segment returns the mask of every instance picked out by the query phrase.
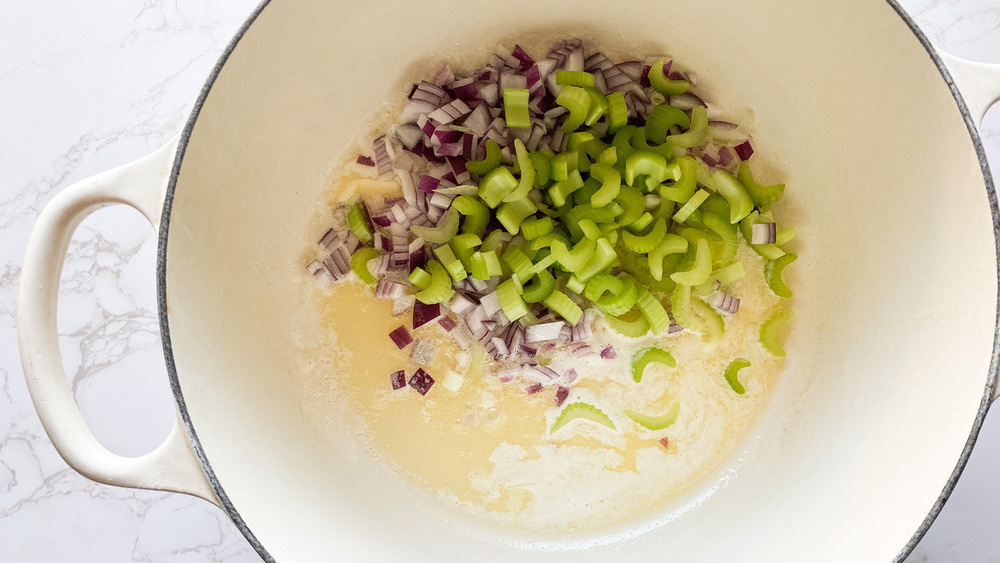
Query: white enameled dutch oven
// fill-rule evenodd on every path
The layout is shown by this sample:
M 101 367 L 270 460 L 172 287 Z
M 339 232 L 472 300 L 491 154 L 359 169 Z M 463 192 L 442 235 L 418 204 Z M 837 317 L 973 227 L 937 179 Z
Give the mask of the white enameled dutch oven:
M 178 140 L 142 160 L 76 184 L 55 197 L 39 219 L 24 264 L 18 317 L 23 364 L 36 409 L 54 445 L 73 468 L 101 483 L 190 493 L 222 506 L 267 561 L 511 561 L 884 562 L 903 559 L 937 514 L 963 468 L 994 394 L 997 364 L 997 203 L 975 126 L 1000 93 L 1000 67 L 963 62 L 937 52 L 895 3 L 882 0 L 629 1 L 377 2 L 274 0 L 261 4 L 218 62 Z M 301 300 L 291 281 L 301 276 L 302 230 L 316 210 L 334 159 L 383 100 L 415 78 L 411 67 L 429 57 L 508 44 L 527 34 L 593 36 L 647 53 L 669 52 L 697 71 L 711 99 L 735 101 L 756 111 L 755 145 L 789 186 L 787 210 L 800 230 L 801 258 L 795 268 L 795 321 L 787 341 L 788 363 L 730 479 L 632 527 L 570 537 L 544 537 L 490 528 L 354 461 L 306 430 L 290 371 L 297 367 L 289 317 Z M 102 448 L 83 422 L 63 375 L 56 337 L 56 296 L 62 262 L 72 231 L 86 214 L 111 202 L 133 206 L 159 227 L 158 292 L 165 357 L 178 410 L 176 426 L 162 447 L 140 458 L 124 459 Z

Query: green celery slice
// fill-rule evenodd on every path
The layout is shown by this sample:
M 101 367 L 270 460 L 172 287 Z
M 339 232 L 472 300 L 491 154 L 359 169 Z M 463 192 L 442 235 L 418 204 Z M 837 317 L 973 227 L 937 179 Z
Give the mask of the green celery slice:
M 450 275 L 438 261 L 432 260 L 427 263 L 427 267 L 432 279 L 431 283 L 429 287 L 415 294 L 415 298 L 419 301 L 425 304 L 430 304 L 441 303 L 449 300 L 454 294 L 454 290 L 452 286 L 452 279 Z
M 737 227 L 725 219 L 714 213 L 706 213 L 703 217 L 703 222 L 705 226 L 721 238 L 723 243 L 721 255 L 716 261 L 719 263 L 725 263 L 734 259 L 738 251 L 739 245 Z
M 712 185 L 720 195 L 721 194 L 730 205 L 730 223 L 737 223 L 751 213 L 754 207 L 754 202 L 750 195 L 740 182 L 733 176 L 721 170 L 713 173 L 710 177 Z
M 638 289 L 638 298 L 636 302 L 637 307 L 647 319 L 654 334 L 658 334 L 664 330 L 669 326 L 670 319 L 666 310 L 663 306 L 645 287 Z
M 370 271 L 368 267 L 369 262 L 374 259 L 379 258 L 381 254 L 380 250 L 370 247 L 359 247 L 350 258 L 350 268 L 365 284 L 373 284 L 377 281 Z
M 486 252 L 490 250 L 499 251 L 500 248 L 503 242 L 503 229 L 497 229 L 492 231 L 491 231 L 489 235 L 483 237 L 483 242 L 479 249 L 483 252 Z
M 497 286 L 496 292 L 501 308 L 508 319 L 513 322 L 520 318 L 528 313 L 527 307 L 518 292 L 513 281 L 508 279 Z
M 556 290 L 542 301 L 551 310 L 559 315 L 571 325 L 576 325 L 579 321 L 583 314 L 582 309 L 565 294 Z
M 745 389 L 739 380 L 738 373 L 740 370 L 751 366 L 751 362 L 743 358 L 736 358 L 726 368 L 723 376 L 734 392 L 741 395 L 745 393 Z
M 608 134 L 615 134 L 620 131 L 622 127 L 626 126 L 628 122 L 628 108 L 622 92 L 616 92 L 608 95 L 607 98 L 609 104 L 608 117 Z M 621 153 L 621 149 L 619 147 L 619 158 L 625 157 Z
M 653 347 L 649 347 L 638 350 L 633 356 L 631 371 L 633 380 L 637 383 L 641 382 L 645 370 L 648 365 L 652 363 L 658 363 L 671 368 L 676 367 L 676 361 L 669 352 L 660 348 Z
M 347 217 L 349 228 L 361 242 L 362 244 L 366 244 L 372 241 L 373 237 L 366 218 L 365 213 L 362 207 L 362 202 L 358 201 L 353 204 L 348 212 Z
M 443 245 L 436 248 L 434 252 L 438 259 L 452 278 L 457 282 L 466 279 L 467 273 L 462 263 L 455 255 L 452 249 L 447 245 Z
M 520 229 L 521 233 L 527 241 L 534 240 L 553 231 L 553 223 L 550 217 L 545 216 L 538 218 L 528 218 L 521 222 Z
M 507 249 L 502 256 L 502 260 L 513 274 L 517 274 L 520 279 L 529 279 L 531 275 L 527 274 L 533 265 L 529 257 L 525 254 L 521 248 L 511 245 Z
M 737 261 L 713 272 L 712 277 L 719 281 L 722 286 L 725 286 L 744 278 L 746 275 L 746 270 L 743 262 Z
M 473 233 L 480 237 L 483 237 L 490 219 L 489 209 L 476 197 L 468 195 L 460 195 L 452 201 L 449 211 L 452 209 L 459 214 L 466 217 L 460 226 L 463 233 Z
M 686 238 L 673 234 L 666 234 L 658 246 L 648 253 L 648 260 L 650 274 L 655 280 L 659 281 L 663 279 L 663 262 L 665 257 L 670 254 L 674 254 L 683 253 L 687 251 L 689 244 Z
M 709 305 L 700 298 L 694 298 L 691 302 L 691 307 L 694 313 L 703 321 L 703 325 L 706 329 L 704 340 L 710 344 L 715 345 L 723 339 L 725 332 L 725 324 L 722 316 Z
M 588 87 L 593 88 L 595 83 L 595 79 L 594 75 L 588 72 L 578 71 L 568 71 L 560 70 L 556 72 L 556 84 L 560 86 L 569 86 Z
M 663 199 L 679 203 L 683 203 L 689 201 L 695 193 L 697 186 L 697 180 L 699 165 L 697 160 L 689 156 L 684 156 L 676 158 L 676 163 L 681 177 L 672 185 L 661 185 L 659 189 L 660 194 Z
M 548 192 L 553 204 L 557 207 L 564 206 L 570 194 L 584 186 L 584 181 L 578 169 L 573 169 L 567 173 L 567 178 L 555 182 L 549 187 Z
M 618 226 L 626 226 L 630 225 L 640 218 L 646 211 L 645 207 L 646 203 L 645 198 L 640 190 L 627 185 L 622 185 L 615 200 L 623 209 L 623 212 L 617 217 L 616 222 Z
M 570 422 L 576 420 L 588 420 L 606 427 L 612 430 L 616 430 L 615 424 L 605 413 L 595 406 L 582 402 L 575 402 L 564 407 L 562 411 L 555 421 L 549 432 L 551 435 L 565 426 Z
M 520 88 L 503 88 L 503 100 L 504 112 L 506 123 L 509 128 L 530 128 L 531 126 L 529 107 L 529 90 Z
M 706 190 L 698 189 L 690 199 L 674 214 L 673 218 L 675 222 L 681 223 L 685 222 L 698 207 L 707 200 L 710 194 Z
M 782 277 L 783 272 L 786 267 L 797 259 L 797 255 L 791 253 L 787 253 L 782 256 L 774 260 L 770 260 L 765 263 L 764 270 L 764 277 L 767 284 L 774 294 L 780 297 L 792 297 L 792 292 L 785 283 Z
M 593 300 L 597 308 L 606 315 L 611 316 L 618 316 L 626 313 L 636 305 L 638 297 L 638 288 L 633 278 L 625 276 L 622 280 L 623 288 L 616 294 L 613 292 L 607 295 L 601 295 L 597 300 Z
M 759 336 L 760 343 L 764 349 L 774 356 L 779 357 L 785 356 L 786 354 L 781 342 L 781 333 L 784 327 L 791 318 L 791 312 L 782 310 L 775 313 L 761 325 Z
M 641 235 L 636 235 L 627 230 L 622 233 L 622 241 L 625 247 L 629 250 L 636 253 L 647 253 L 653 250 L 661 243 L 665 236 L 667 227 L 665 220 L 659 219 L 653 225 L 648 233 Z
M 486 266 L 487 272 L 490 277 L 501 276 L 503 272 L 500 259 L 495 250 L 483 250 L 484 245 L 480 245 L 480 249 Z
M 674 282 L 681 285 L 694 286 L 699 285 L 705 282 L 711 274 L 712 270 L 712 256 L 708 241 L 704 239 L 699 239 L 695 249 L 695 258 L 694 263 L 689 270 L 674 272 L 670 277 Z
M 619 172 L 614 168 L 605 164 L 595 163 L 590 168 L 590 176 L 594 178 L 602 183 L 601 187 L 591 196 L 591 204 L 595 207 L 602 207 L 609 204 L 618 196 L 621 186 L 621 178 Z
M 610 104 L 607 97 L 598 90 L 592 87 L 584 87 L 591 99 L 590 109 L 584 123 L 588 127 L 596 124 L 610 109 Z
M 667 178 L 667 162 L 663 155 L 645 150 L 638 150 L 627 156 L 625 168 L 625 180 L 628 185 L 634 187 L 636 178 L 643 175 L 646 179 L 645 184 L 646 191 L 653 189 Z
M 614 296 L 619 296 L 623 294 L 625 290 L 625 283 L 620 279 L 610 274 L 601 274 L 593 276 L 587 283 L 584 294 L 587 299 L 596 303 L 605 293 L 609 293 Z
M 555 279 L 549 271 L 543 269 L 534 276 L 534 281 L 523 286 L 522 298 L 528 303 L 536 303 L 541 302 L 550 296 L 555 289 Z
M 464 268 L 468 269 L 470 264 L 470 259 L 473 253 L 477 251 L 477 247 L 481 244 L 481 240 L 475 233 L 462 233 L 454 237 L 449 244 L 454 254 L 461 262 Z
M 485 175 L 479 186 L 478 196 L 491 208 L 494 209 L 502 203 L 505 197 L 514 191 L 517 187 L 519 182 L 507 168 L 501 166 L 494 169 Z
M 496 218 L 504 227 L 512 235 L 519 233 L 520 225 L 523 220 L 535 213 L 538 209 L 535 203 L 528 196 L 521 199 L 505 203 L 500 206 L 496 213 Z
M 479 251 L 475 251 L 469 258 L 469 271 L 472 278 L 485 281 L 490 279 L 490 276 L 483 253 Z
M 707 109 L 703 106 L 698 105 L 691 110 L 691 121 L 690 128 L 684 133 L 668 136 L 666 142 L 676 147 L 687 148 L 691 148 L 703 143 L 707 137 L 708 131 L 708 124 Z
M 659 144 L 665 142 L 666 138 L 669 133 L 669 129 L 673 126 L 678 126 L 684 129 L 688 129 L 691 123 L 689 118 L 685 112 L 673 106 L 665 104 L 661 104 L 654 107 L 648 114 L 646 119 L 645 130 L 647 141 Z
M 740 222 L 740 231 L 745 241 L 756 253 L 765 258 L 771 260 L 775 260 L 786 254 L 781 248 L 775 244 L 751 244 L 752 236 L 752 225 L 762 222 L 765 222 L 757 210 L 752 212 Z
M 597 239 L 593 253 L 582 269 L 574 273 L 579 280 L 586 282 L 592 276 L 613 266 L 617 260 L 617 255 L 610 241 L 607 237 Z
M 502 154 L 501 149 L 496 141 L 491 139 L 486 141 L 485 148 L 486 154 L 482 160 L 466 162 L 465 167 L 469 173 L 478 176 L 483 176 L 500 166 L 502 159 Z
M 437 227 L 418 226 L 416 225 L 410 227 L 410 231 L 415 235 L 427 242 L 435 244 L 447 244 L 458 232 L 460 220 L 459 215 L 455 210 L 450 208 L 444 213 Z
M 426 271 L 419 267 L 416 267 L 408 277 L 408 281 L 419 289 L 423 290 L 429 288 L 432 282 L 432 276 Z
M 553 155 L 550 151 L 539 151 L 528 154 L 535 172 L 535 187 L 542 188 L 549 184 L 551 172 L 551 165 L 550 160 Z
M 651 87 L 656 91 L 665 96 L 679 95 L 687 92 L 690 86 L 689 82 L 685 80 L 670 80 L 664 73 L 664 65 L 665 59 L 661 58 L 652 65 L 648 73 L 648 77 Z
M 628 409 L 623 410 L 623 413 L 634 422 L 647 429 L 656 431 L 665 429 L 672 425 L 676 420 L 678 416 L 680 408 L 680 401 L 674 401 L 667 411 L 658 416 L 645 415 Z
M 591 98 L 587 91 L 580 87 L 576 86 L 565 86 L 561 90 L 555 100 L 556 104 L 567 108 L 569 114 L 564 121 L 562 125 L 562 131 L 565 133 L 571 133 L 584 124 L 590 109 Z
M 625 314 L 615 317 L 609 316 L 605 317 L 605 321 L 611 329 L 623 336 L 631 338 L 639 338 L 644 336 L 650 331 L 650 325 L 641 311 L 634 309 Z
M 573 248 L 573 250 L 569 250 L 564 242 L 560 240 L 554 240 L 550 246 L 552 254 L 563 268 L 567 271 L 575 273 L 582 270 L 596 249 L 596 241 L 589 239 L 581 239 Z
M 523 142 L 519 139 L 515 138 L 514 142 L 517 161 L 520 172 L 520 178 L 517 187 L 502 200 L 505 202 L 512 202 L 526 197 L 534 186 L 534 181 L 535 171 L 529 154 Z
M 671 312 L 676 323 L 682 327 L 694 332 L 703 333 L 705 329 L 693 314 L 691 303 L 692 303 L 692 293 L 691 286 L 677 284 L 671 295 Z
M 764 186 L 758 183 L 753 176 L 747 161 L 742 161 L 738 169 L 737 178 L 748 192 L 757 206 L 762 207 L 769 205 L 780 198 L 784 191 L 785 187 L 783 183 L 774 185 Z

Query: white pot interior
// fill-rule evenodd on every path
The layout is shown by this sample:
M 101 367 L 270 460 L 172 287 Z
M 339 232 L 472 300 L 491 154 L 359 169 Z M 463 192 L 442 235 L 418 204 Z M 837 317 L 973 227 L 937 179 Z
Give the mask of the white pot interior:
M 956 102 L 925 49 L 888 3 L 876 0 L 821 3 L 774 0 L 693 3 L 649 0 L 629 3 L 512 0 L 501 5 L 483 2 L 365 3 L 273 0 L 238 44 L 200 110 L 179 171 L 169 224 L 166 284 L 170 339 L 187 411 L 219 482 L 249 528 L 277 561 L 364 560 L 468 560 L 570 561 L 647 560 L 656 555 L 682 561 L 891 561 L 929 513 L 956 466 L 982 404 L 993 346 L 997 281 L 992 219 L 980 163 Z M 759 157 L 789 185 L 784 211 L 800 228 L 799 261 L 789 274 L 796 290 L 794 324 L 787 343 L 788 361 L 762 420 L 731 464 L 734 476 L 677 517 L 632 538 L 580 552 L 573 544 L 630 532 L 616 529 L 594 538 L 537 538 L 482 526 L 348 455 L 348 446 L 331 448 L 311 431 L 300 409 L 292 316 L 303 300 L 301 252 L 332 165 L 380 102 L 403 89 L 430 57 L 512 43 L 528 33 L 562 37 L 582 34 L 641 53 L 669 52 L 697 71 L 713 98 L 751 107 L 757 115 L 755 142 Z

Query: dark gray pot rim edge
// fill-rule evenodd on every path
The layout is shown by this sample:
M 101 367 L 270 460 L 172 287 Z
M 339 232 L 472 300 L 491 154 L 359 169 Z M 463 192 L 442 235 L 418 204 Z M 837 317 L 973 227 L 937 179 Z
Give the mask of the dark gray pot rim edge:
M 166 263 L 168 235 L 173 198 L 182 161 L 196 121 L 212 88 L 222 69 L 240 41 L 254 22 L 269 4 L 271 0 L 262 0 L 238 30 L 216 63 L 200 92 L 180 137 L 166 193 L 158 238 L 157 261 L 157 294 L 160 328 L 165 361 L 171 388 L 184 424 L 189 434 L 193 448 L 212 487 L 229 517 L 264 561 L 273 563 L 274 559 L 250 530 L 229 498 L 214 472 L 201 444 L 188 412 L 179 381 L 172 351 L 166 307 Z M 997 317 L 994 333 L 994 345 L 982 400 L 968 438 L 959 459 L 939 497 L 919 527 L 893 560 L 900 563 L 909 555 L 925 534 L 947 501 L 968 461 L 989 408 L 997 378 L 998 359 L 1000 355 L 1000 288 L 998 288 Z M 928 39 L 913 20 L 895 0 L 885 0 L 905 23 L 923 46 L 947 84 L 965 121 L 981 167 L 993 219 L 995 248 L 997 253 L 998 279 L 1000 279 L 1000 216 L 995 188 L 979 133 L 966 104 L 947 68 Z

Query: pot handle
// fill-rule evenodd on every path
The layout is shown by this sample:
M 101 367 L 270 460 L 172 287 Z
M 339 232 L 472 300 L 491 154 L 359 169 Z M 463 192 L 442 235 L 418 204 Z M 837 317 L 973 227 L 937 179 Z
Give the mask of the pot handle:
M 947 67 L 956 85 L 959 89 L 974 120 L 977 128 L 981 126 L 983 118 L 990 107 L 1000 99 L 1000 64 L 992 64 L 966 60 L 949 54 L 937 47 L 938 54 Z
M 55 196 L 40 214 L 28 244 L 21 276 L 17 319 L 20 353 L 30 395 L 43 426 L 56 449 L 68 465 L 89 479 L 109 485 L 186 493 L 220 504 L 205 474 L 178 413 L 172 430 L 162 445 L 146 455 L 129 458 L 112 453 L 101 445 L 87 426 L 72 395 L 62 364 L 56 327 L 58 290 L 64 260 L 72 234 L 86 215 L 110 204 L 125 204 L 141 212 L 157 231 L 167 184 L 179 137 L 175 138 L 153 153 L 126 165 L 75 183 Z

